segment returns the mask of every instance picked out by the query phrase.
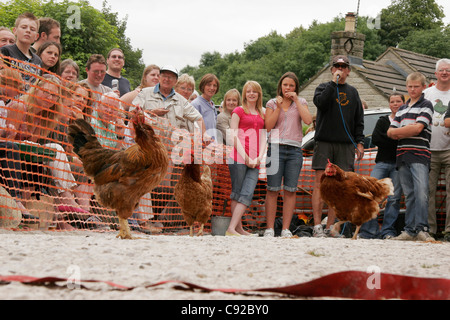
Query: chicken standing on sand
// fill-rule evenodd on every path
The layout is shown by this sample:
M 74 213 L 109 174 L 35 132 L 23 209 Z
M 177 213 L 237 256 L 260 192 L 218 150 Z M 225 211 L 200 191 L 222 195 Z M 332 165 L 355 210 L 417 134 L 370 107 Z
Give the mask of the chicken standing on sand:
M 340 221 L 335 224 L 333 232 L 339 232 L 341 223 L 350 222 L 357 227 L 352 239 L 356 239 L 361 225 L 366 222 L 377 217 L 380 209 L 380 203 L 389 195 L 393 195 L 394 188 L 391 179 L 387 178 L 379 180 L 369 176 L 365 176 L 352 172 L 346 172 L 337 166 L 329 162 L 321 178 L 321 183 L 320 188 L 321 196 L 325 203 L 336 211 L 336 216 Z
M 155 133 L 152 127 L 145 123 L 145 115 L 140 109 L 131 118 L 135 132 L 135 144 L 124 150 L 114 150 L 103 148 L 97 139 L 93 129 L 84 119 L 79 119 L 69 126 L 68 137 L 69 141 L 74 147 L 74 151 L 82 161 L 85 174 L 91 178 L 94 184 L 94 193 L 99 203 L 105 207 L 115 210 L 119 219 L 120 229 L 118 236 L 123 239 L 133 239 L 127 220 L 138 205 L 141 197 L 148 193 L 161 183 L 166 174 L 169 162 L 167 150 Z
M 208 165 L 203 165 L 203 172 L 201 175 L 201 169 L 202 165 L 193 163 L 186 163 L 183 169 L 180 179 L 176 184 L 174 194 L 177 201 L 180 206 L 184 218 L 190 229 L 190 236 L 193 236 L 193 226 L 194 222 L 200 222 L 201 226 L 197 236 L 203 235 L 204 224 L 206 224 L 212 213 L 212 188 L 211 171 Z

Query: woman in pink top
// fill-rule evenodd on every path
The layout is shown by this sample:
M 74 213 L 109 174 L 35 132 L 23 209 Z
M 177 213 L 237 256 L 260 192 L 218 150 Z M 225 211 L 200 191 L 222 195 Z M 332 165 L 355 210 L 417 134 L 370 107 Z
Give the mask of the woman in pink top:
M 282 237 L 293 237 L 289 229 L 295 207 L 297 184 L 303 161 L 301 145 L 303 136 L 302 129 L 302 121 L 308 125 L 312 123 L 312 117 L 309 111 L 306 100 L 298 97 L 299 89 L 299 81 L 294 73 L 288 72 L 283 75 L 279 81 L 277 92 L 277 98 L 271 100 L 267 103 L 265 123 L 266 129 L 269 133 L 269 147 L 267 161 L 267 192 L 265 206 L 265 210 L 267 218 L 267 228 L 263 236 L 272 237 L 275 235 L 274 228 L 278 194 L 283 188 L 283 193 L 284 201 L 283 206 Z
M 228 236 L 252 235 L 243 229 L 241 219 L 248 206 L 251 204 L 255 187 L 258 181 L 259 171 L 259 166 L 266 150 L 266 136 L 264 128 L 264 113 L 262 103 L 262 88 L 256 81 L 248 81 L 244 86 L 242 96 L 242 107 L 238 107 L 233 110 L 230 128 L 233 135 L 234 147 L 229 164 L 230 175 L 232 184 L 231 203 L 232 218 L 226 234 Z

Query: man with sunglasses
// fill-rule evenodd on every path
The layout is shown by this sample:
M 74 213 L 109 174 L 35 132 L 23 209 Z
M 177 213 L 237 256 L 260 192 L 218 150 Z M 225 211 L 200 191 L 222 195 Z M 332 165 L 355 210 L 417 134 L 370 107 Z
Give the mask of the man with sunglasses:
M 316 89 L 313 101 L 317 108 L 314 153 L 312 163 L 312 168 L 315 172 L 315 180 L 312 201 L 314 221 L 314 230 L 313 234 L 315 237 L 338 236 L 330 231 L 330 227 L 334 224 L 336 216 L 333 209 L 328 208 L 328 219 L 325 233 L 321 224 L 323 202 L 320 195 L 320 179 L 326 167 L 328 160 L 337 165 L 345 171 L 354 171 L 355 151 L 357 156 L 357 161 L 361 160 L 364 154 L 364 113 L 362 104 L 357 89 L 347 83 L 347 79 L 351 71 L 350 63 L 348 57 L 343 55 L 334 56 L 331 62 L 332 81 L 320 84 Z

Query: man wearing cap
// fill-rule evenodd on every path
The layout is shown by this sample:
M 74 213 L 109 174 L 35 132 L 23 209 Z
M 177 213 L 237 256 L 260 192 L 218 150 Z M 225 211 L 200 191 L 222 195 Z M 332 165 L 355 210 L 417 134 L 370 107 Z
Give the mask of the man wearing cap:
M 173 144 L 179 141 L 171 141 L 167 139 L 172 137 L 173 130 L 178 129 L 185 129 L 192 133 L 195 128 L 189 124 L 196 123 L 202 131 L 205 136 L 205 125 L 202 117 L 198 110 L 193 106 L 180 94 L 174 90 L 178 77 L 178 71 L 174 66 L 165 66 L 160 69 L 160 82 L 155 86 L 142 89 L 132 103 L 134 106 L 130 107 L 130 113 L 138 106 L 148 113 L 151 119 L 155 121 L 154 130 L 159 133 L 161 137 L 167 137 L 162 139 L 169 151 L 173 148 Z M 183 219 L 180 211 L 173 202 L 174 187 L 182 170 L 181 166 L 171 163 L 168 170 L 168 179 L 162 182 L 161 186 L 155 189 L 156 192 L 152 195 L 152 201 L 156 201 L 161 200 L 164 205 L 168 204 L 159 215 L 158 219 L 164 221 L 175 221 Z M 167 125 L 167 128 L 161 128 L 161 125 Z M 158 128 L 164 129 L 166 130 L 158 130 Z M 174 137 L 179 137 L 175 133 Z
M 197 123 L 204 133 L 205 127 L 201 114 L 181 95 L 173 90 L 178 78 L 178 71 L 175 67 L 168 65 L 170 66 L 165 66 L 160 69 L 160 82 L 154 87 L 144 88 L 132 102 L 133 106 L 139 106 L 144 110 L 148 110 L 152 112 L 148 114 L 154 117 L 155 115 L 166 120 L 166 123 L 175 128 L 184 129 L 192 132 L 193 128 L 188 127 L 188 121 Z M 129 111 L 133 111 L 136 107 L 131 107 Z
M 357 89 L 346 83 L 351 70 L 348 58 L 343 55 L 333 57 L 331 64 L 332 81 L 320 84 L 316 89 L 313 101 L 317 108 L 314 155 L 312 162 L 312 168 L 315 172 L 315 183 L 312 198 L 314 221 L 314 236 L 321 237 L 332 233 L 328 231 L 335 220 L 335 212 L 329 207 L 327 226 L 324 233 L 321 223 L 323 201 L 320 195 L 320 179 L 326 167 L 328 160 L 337 165 L 345 171 L 354 171 L 355 151 L 357 155 L 357 161 L 361 160 L 364 154 L 364 113 L 362 104 Z

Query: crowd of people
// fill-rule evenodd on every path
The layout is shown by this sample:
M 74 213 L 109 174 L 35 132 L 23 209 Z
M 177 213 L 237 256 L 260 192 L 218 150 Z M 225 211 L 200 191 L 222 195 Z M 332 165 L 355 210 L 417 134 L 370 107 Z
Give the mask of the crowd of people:
M 355 162 L 364 157 L 364 106 L 357 89 L 346 82 L 352 70 L 347 56 L 333 56 L 330 65 L 332 80 L 317 86 L 313 99 L 318 114 L 311 115 L 306 100 L 299 96 L 300 84 L 296 75 L 290 71 L 280 76 L 276 96 L 264 106 L 262 89 L 258 82 L 248 81 L 240 91 L 235 88 L 226 91 L 219 113 L 213 100 L 220 87 L 220 81 L 215 74 L 205 74 L 200 80 L 197 93 L 195 79 L 187 74 L 180 74 L 175 67 L 150 65 L 144 69 L 140 85 L 135 90 L 122 74 L 126 58 L 121 48 L 112 48 L 106 57 L 100 54 L 92 54 L 85 65 L 87 78 L 80 81 L 80 70 L 78 64 L 69 59 L 62 61 L 61 29 L 58 21 L 50 18 L 37 19 L 31 12 L 18 16 L 13 30 L 0 26 L 1 79 L 1 135 L 0 150 L 2 184 L 16 200 L 25 218 L 34 218 L 22 203 L 35 194 L 37 190 L 30 190 L 23 174 L 17 143 L 26 142 L 54 150 L 54 156 L 48 164 L 60 212 L 74 212 L 91 221 L 100 221 L 90 210 L 92 189 L 82 171 L 81 162 L 73 153 L 66 137 L 67 127 L 74 119 L 83 118 L 92 124 L 103 146 L 115 149 L 126 148 L 132 140 L 132 128 L 127 127 L 127 115 L 138 107 L 146 112 L 149 121 L 156 121 L 162 128 L 183 129 L 193 135 L 197 129 L 207 143 L 228 145 L 232 150 L 227 160 L 231 181 L 231 219 L 226 236 L 252 236 L 242 225 L 242 217 L 251 203 L 258 180 L 261 163 L 265 159 L 267 174 L 267 189 L 265 202 L 266 224 L 265 237 L 274 237 L 278 194 L 283 193 L 281 237 L 293 237 L 290 227 L 295 207 L 298 181 L 303 162 L 302 144 L 303 125 L 314 126 L 315 143 L 312 167 L 315 172 L 312 200 L 314 237 L 341 237 L 332 230 L 336 215 L 330 207 L 326 225 L 322 225 L 323 207 L 320 192 L 320 179 L 329 160 L 346 171 L 353 171 Z M 373 134 L 373 141 L 379 148 L 372 176 L 378 178 L 391 177 L 396 193 L 388 198 L 382 226 L 375 219 L 362 225 L 360 237 L 406 240 L 430 240 L 437 231 L 435 201 L 437 182 L 441 168 L 445 168 L 447 195 L 450 191 L 450 117 L 448 110 L 450 83 L 450 59 L 441 59 L 436 66 L 437 85 L 427 89 L 426 78 L 419 73 L 410 74 L 406 81 L 409 99 L 395 93 L 388 99 L 392 114 L 379 119 Z M 393 226 L 398 218 L 402 193 L 406 201 L 405 229 L 398 235 Z M 450 241 L 450 197 L 447 197 L 447 218 L 445 226 L 445 239 Z M 169 175 L 179 174 L 181 168 L 172 164 Z M 174 188 L 174 180 L 170 179 L 169 191 Z M 60 221 L 61 228 L 72 227 Z

